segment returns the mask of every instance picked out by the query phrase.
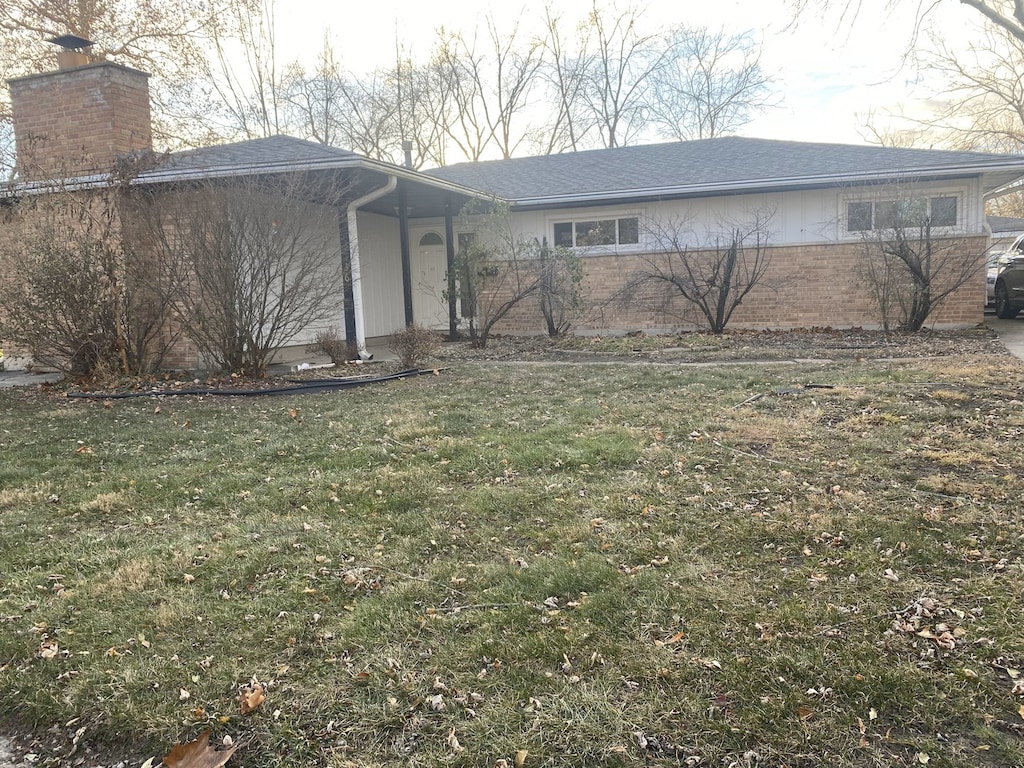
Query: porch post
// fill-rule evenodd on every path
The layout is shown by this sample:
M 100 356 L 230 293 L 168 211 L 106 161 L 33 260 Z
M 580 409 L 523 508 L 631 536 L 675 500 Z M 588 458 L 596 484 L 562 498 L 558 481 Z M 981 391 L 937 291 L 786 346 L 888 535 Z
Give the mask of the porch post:
M 457 307 L 454 230 L 453 223 L 451 197 L 447 195 L 444 207 L 447 279 L 449 323 L 449 341 L 457 341 Z
M 408 211 L 405 180 L 399 180 L 397 191 L 400 234 L 400 245 L 405 321 L 406 327 L 414 322 L 413 309 L 412 275 L 408 226 Z
M 352 257 L 347 216 L 344 209 L 339 209 L 338 224 L 339 228 L 340 250 L 342 257 L 343 301 L 345 328 L 345 338 L 353 353 L 357 352 L 356 345 L 356 327 L 352 273 Z

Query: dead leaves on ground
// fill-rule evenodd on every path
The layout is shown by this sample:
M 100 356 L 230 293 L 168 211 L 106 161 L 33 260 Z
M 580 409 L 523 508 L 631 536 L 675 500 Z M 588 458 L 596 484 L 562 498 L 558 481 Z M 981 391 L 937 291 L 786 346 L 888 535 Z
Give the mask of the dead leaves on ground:
M 169 768 L 219 768 L 227 762 L 240 745 L 236 744 L 219 750 L 210 743 L 210 731 L 206 730 L 193 741 L 186 744 L 176 744 L 163 759 L 164 764 Z
M 210 743 L 210 731 L 206 730 L 192 742 L 175 745 L 163 760 L 167 768 L 219 768 L 225 764 L 239 747 L 239 743 L 218 749 Z M 242 716 L 247 715 L 258 709 L 267 699 L 266 686 L 254 675 L 248 682 L 239 687 L 239 705 Z
M 892 625 L 892 629 L 896 632 L 914 635 L 934 642 L 937 647 L 946 651 L 955 651 L 959 641 L 968 633 L 963 627 L 953 626 L 950 622 L 954 618 L 963 618 L 963 613 L 945 609 L 937 600 L 924 596 L 915 601 L 898 614 Z M 944 621 L 934 621 L 941 617 L 949 617 Z
M 241 686 L 239 690 L 239 699 L 241 714 L 246 715 L 258 709 L 266 700 L 266 692 L 265 687 L 254 675 L 249 682 Z

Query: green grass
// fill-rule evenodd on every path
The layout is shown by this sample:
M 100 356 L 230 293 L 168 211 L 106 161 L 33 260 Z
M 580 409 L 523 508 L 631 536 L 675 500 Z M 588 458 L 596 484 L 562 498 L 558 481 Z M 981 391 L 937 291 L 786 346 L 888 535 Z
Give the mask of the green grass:
M 92 402 L 0 392 L 0 672 L 2 721 L 42 729 L 72 721 L 89 739 L 157 755 L 208 728 L 246 744 L 233 760 L 248 766 L 496 766 L 527 749 L 526 766 L 727 765 L 756 766 L 1024 765 L 1024 697 L 1012 691 L 1023 675 L 1024 419 L 1021 364 L 994 358 L 702 370 L 669 366 L 469 365 L 427 377 L 332 394 L 244 400 L 175 398 Z M 267 699 L 255 712 L 241 715 L 237 690 L 255 676 L 267 687 Z

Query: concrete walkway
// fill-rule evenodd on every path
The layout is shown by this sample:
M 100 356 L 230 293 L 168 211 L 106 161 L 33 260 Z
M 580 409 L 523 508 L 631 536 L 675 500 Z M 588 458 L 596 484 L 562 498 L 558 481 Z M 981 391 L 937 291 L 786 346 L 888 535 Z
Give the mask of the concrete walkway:
M 26 387 L 35 386 L 45 383 L 51 383 L 60 379 L 61 375 L 53 372 L 43 373 L 34 373 L 23 371 L 0 371 L 0 388 L 21 387 Z

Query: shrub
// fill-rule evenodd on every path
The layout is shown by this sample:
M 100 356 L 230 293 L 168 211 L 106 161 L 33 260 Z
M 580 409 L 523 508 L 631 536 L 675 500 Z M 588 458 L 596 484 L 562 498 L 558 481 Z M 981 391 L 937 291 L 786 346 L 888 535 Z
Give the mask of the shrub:
M 440 344 L 438 333 L 414 323 L 406 327 L 393 332 L 389 341 L 389 349 L 397 355 L 403 366 L 408 367 L 414 367 L 437 350 Z
M 341 336 L 336 328 L 332 327 L 327 330 L 317 334 L 314 342 L 307 347 L 307 351 L 327 356 L 334 364 L 339 365 L 355 357 L 356 353 L 351 343 Z

